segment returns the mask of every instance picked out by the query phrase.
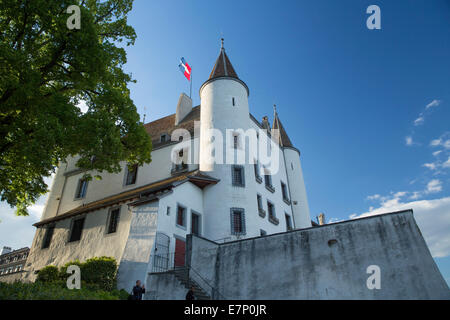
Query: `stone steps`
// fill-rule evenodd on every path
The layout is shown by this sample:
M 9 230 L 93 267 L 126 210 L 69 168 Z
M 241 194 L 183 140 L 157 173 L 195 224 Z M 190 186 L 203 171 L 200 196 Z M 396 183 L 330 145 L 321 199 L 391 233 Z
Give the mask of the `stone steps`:
M 175 267 L 174 272 L 175 276 L 180 283 L 184 285 L 186 289 L 190 289 L 191 285 L 193 288 L 194 294 L 196 299 L 199 300 L 211 300 L 210 296 L 194 281 L 188 277 L 187 272 L 187 268 L 183 267 Z

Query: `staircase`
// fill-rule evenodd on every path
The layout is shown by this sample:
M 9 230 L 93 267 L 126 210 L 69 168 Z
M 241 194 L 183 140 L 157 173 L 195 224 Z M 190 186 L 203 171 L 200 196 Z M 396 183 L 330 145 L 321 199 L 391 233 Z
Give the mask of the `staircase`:
M 189 278 L 188 273 L 188 268 L 184 267 L 175 267 L 174 270 L 175 277 L 176 277 L 178 281 L 184 285 L 186 289 L 191 289 L 189 288 L 193 287 L 194 295 L 196 300 L 211 300 L 211 297 L 202 289 L 200 285 L 193 280 Z

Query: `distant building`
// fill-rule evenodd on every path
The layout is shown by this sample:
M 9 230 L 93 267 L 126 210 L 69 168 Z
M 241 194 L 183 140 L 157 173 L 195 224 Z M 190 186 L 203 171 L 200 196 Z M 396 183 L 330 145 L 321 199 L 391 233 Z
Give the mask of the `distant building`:
M 16 250 L 12 251 L 10 247 L 4 247 L 1 252 L 0 259 L 0 282 L 12 282 L 16 280 L 21 278 L 29 254 L 30 248 L 26 247 Z

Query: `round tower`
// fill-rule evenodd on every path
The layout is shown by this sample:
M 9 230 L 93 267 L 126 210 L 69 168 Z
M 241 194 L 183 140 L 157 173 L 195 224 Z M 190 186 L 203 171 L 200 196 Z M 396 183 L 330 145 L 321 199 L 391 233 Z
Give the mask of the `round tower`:
M 206 237 L 215 240 L 233 237 L 230 222 L 233 216 L 233 208 L 243 209 L 244 214 L 257 208 L 249 208 L 249 204 L 256 206 L 254 199 L 249 199 L 248 187 L 255 183 L 251 176 L 253 168 L 245 155 L 245 163 L 237 163 L 237 156 L 239 152 L 246 154 L 248 147 L 243 133 L 250 128 L 249 107 L 248 102 L 249 90 L 246 84 L 240 80 L 225 51 L 222 38 L 222 44 L 220 52 L 209 78 L 200 88 L 201 110 L 199 170 L 221 181 L 212 188 L 205 188 L 204 193 L 204 206 L 205 216 L 204 220 Z M 249 230 L 243 230 L 242 236 L 249 234 Z M 241 176 L 236 172 L 243 168 Z
M 279 118 L 275 107 L 274 110 L 274 119 L 272 131 L 272 136 L 278 139 L 277 143 L 281 147 L 283 151 L 286 171 L 288 183 L 295 229 L 311 227 L 311 222 L 309 209 L 301 164 L 300 157 L 300 151 L 296 148 L 293 145 Z M 275 134 L 275 130 L 278 132 Z

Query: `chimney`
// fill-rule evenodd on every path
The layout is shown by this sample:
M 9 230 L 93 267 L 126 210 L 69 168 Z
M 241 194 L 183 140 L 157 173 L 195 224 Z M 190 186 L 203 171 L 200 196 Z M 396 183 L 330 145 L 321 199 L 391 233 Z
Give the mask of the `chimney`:
M 266 117 L 265 115 L 262 120 L 262 125 L 263 129 L 269 130 L 267 131 L 270 132 L 271 128 L 270 130 L 270 125 L 268 119 L 267 115 Z
M 188 114 L 192 111 L 192 100 L 186 94 L 182 93 L 181 92 L 178 102 L 175 118 L 175 125 L 178 125 L 186 116 Z
M 12 251 L 11 247 L 4 246 L 1 252 L 1 255 L 9 253 Z
M 319 225 L 323 225 L 327 224 L 325 222 L 325 217 L 324 213 L 320 213 L 318 217 L 318 219 Z

